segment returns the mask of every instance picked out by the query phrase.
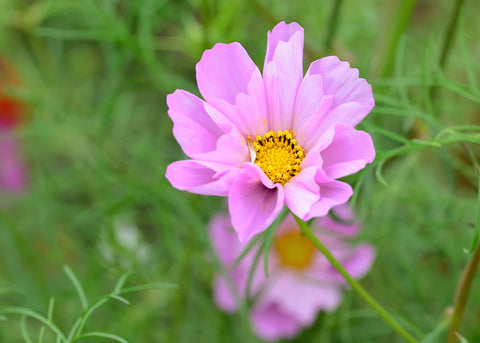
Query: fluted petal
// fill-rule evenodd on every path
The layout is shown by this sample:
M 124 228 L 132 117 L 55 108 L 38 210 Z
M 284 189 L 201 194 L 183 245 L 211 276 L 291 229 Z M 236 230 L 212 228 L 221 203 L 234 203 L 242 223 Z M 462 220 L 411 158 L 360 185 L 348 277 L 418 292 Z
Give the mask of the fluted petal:
M 216 149 L 217 140 L 224 133 L 212 119 L 205 109 L 205 102 L 194 95 L 184 90 L 177 90 L 167 96 L 167 104 L 169 108 L 168 113 L 174 124 L 173 133 L 177 141 L 187 156 L 191 157 L 196 154 L 209 152 Z
M 330 144 L 325 149 L 321 151 L 321 155 L 323 162 L 323 168 L 327 176 L 334 179 L 355 173 L 364 168 L 367 163 L 373 162 L 375 155 L 375 150 L 371 136 L 366 132 L 357 130 L 350 126 L 338 123 L 335 127 L 335 134 Z
M 288 208 L 296 215 L 303 220 L 308 220 L 312 218 L 326 215 L 332 207 L 346 203 L 353 193 L 353 191 L 349 184 L 339 181 L 333 180 L 327 176 L 321 167 L 309 167 L 305 169 L 285 185 L 285 202 Z
M 320 187 L 315 180 L 315 176 L 317 172 L 317 168 L 311 166 L 310 168 L 304 169 L 289 182 L 285 184 L 285 202 L 287 206 L 294 214 L 300 218 L 304 218 L 308 213 L 310 209 L 320 198 Z
M 302 80 L 303 74 L 303 54 L 304 32 L 302 27 L 296 23 L 287 24 L 281 21 L 272 31 L 268 33 L 267 44 L 267 51 L 263 73 L 268 105 L 268 120 L 270 129 L 276 131 L 291 128 L 293 124 L 294 108 L 297 91 Z
M 317 112 L 317 110 L 324 100 L 323 78 L 321 75 L 317 74 L 312 75 L 307 73 L 300 84 L 297 94 L 295 104 L 295 111 L 293 127 L 296 131 L 311 117 Z
M 273 222 L 283 208 L 284 202 L 284 192 L 283 187 L 279 184 L 274 184 L 267 178 L 263 172 L 257 165 L 246 163 L 243 170 L 232 185 L 230 189 L 228 200 L 232 223 L 233 227 L 238 235 L 240 242 L 246 242 L 255 235 L 267 229 Z
M 304 119 L 303 123 L 298 123 L 299 126 L 294 128 L 297 134 L 297 140 L 302 147 L 308 151 L 310 150 L 327 136 L 328 131 L 332 129 L 332 126 L 325 126 L 322 120 L 329 112 L 335 96 L 327 95 L 321 98 L 318 102 L 313 115 Z
M 364 105 L 370 105 L 371 109 L 374 105 L 374 99 L 371 87 L 365 79 L 359 77 L 359 71 L 355 68 L 351 68 L 348 62 L 340 61 L 338 57 L 334 56 L 328 56 L 312 62 L 307 73 L 308 74 L 317 74 L 322 75 L 324 82 L 324 93 L 334 95 L 335 99 L 332 106 L 335 107 L 341 104 L 355 102 Z M 366 113 L 360 113 L 355 117 L 349 118 L 349 124 L 356 125 L 368 112 Z
M 252 323 L 254 329 L 257 335 L 262 339 L 268 341 L 275 341 L 284 338 L 294 338 L 302 328 L 302 327 L 295 317 L 284 311 L 274 302 L 262 302 L 259 304 L 255 305 L 251 313 Z
M 323 92 L 324 96 L 331 95 L 333 99 L 330 110 L 315 115 L 313 122 L 319 136 L 331 126 L 337 123 L 342 123 L 355 126 L 371 111 L 375 103 L 371 87 L 365 79 L 359 78 L 358 69 L 350 67 L 349 63 L 340 61 L 337 56 L 328 56 L 313 62 L 310 66 L 306 74 L 304 82 L 311 78 L 315 78 L 309 82 L 319 82 L 319 77 L 315 75 L 320 75 L 323 81 Z
M 302 219 L 304 220 L 308 220 L 312 218 L 326 215 L 332 207 L 346 203 L 353 194 L 353 190 L 349 184 L 337 180 L 322 182 L 320 181 L 324 180 L 322 176 L 321 180 L 316 179 L 320 186 L 320 197 L 318 201 L 312 205 L 308 212 Z M 317 177 L 318 179 L 318 172 Z
M 208 101 L 212 98 L 218 98 L 235 105 L 236 95 L 240 93 L 247 93 L 247 87 L 254 71 L 258 69 L 244 48 L 238 42 L 227 44 L 218 43 L 211 49 L 205 51 L 196 66 L 196 73 L 198 86 L 201 94 Z
M 228 165 L 218 163 L 192 160 L 175 161 L 167 167 L 166 177 L 173 186 L 178 189 L 187 191 L 198 194 L 224 196 L 228 195 L 228 193 L 234 180 L 241 170 Z
M 341 290 L 337 286 L 327 284 L 321 285 L 300 277 L 295 272 L 284 271 L 276 276 L 275 280 L 271 282 L 270 287 L 263 293 L 262 301 L 276 303 L 280 309 L 294 318 L 303 326 L 307 326 L 313 324 L 319 310 L 330 312 L 337 308 L 341 299 Z
M 245 135 L 262 134 L 267 131 L 267 107 L 265 89 L 260 71 L 252 61 L 243 47 L 238 42 L 229 44 L 216 44 L 211 50 L 206 50 L 196 67 L 198 87 L 202 95 L 208 102 L 219 110 L 234 123 L 240 132 Z

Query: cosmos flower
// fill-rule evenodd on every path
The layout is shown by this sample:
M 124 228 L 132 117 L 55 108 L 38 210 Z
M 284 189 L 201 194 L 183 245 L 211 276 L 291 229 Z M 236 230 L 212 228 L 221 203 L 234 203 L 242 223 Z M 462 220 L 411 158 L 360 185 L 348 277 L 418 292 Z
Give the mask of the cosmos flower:
M 9 135 L 0 130 L 0 194 L 5 191 L 8 192 L 21 192 L 25 186 L 25 174 L 24 167 L 18 147 L 18 141 L 13 137 L 9 137 Z
M 250 293 L 254 301 L 250 314 L 254 330 L 259 337 L 266 340 L 274 340 L 294 337 L 305 327 L 312 325 L 319 311 L 332 312 L 339 306 L 343 290 L 346 286 L 344 279 L 326 259 L 301 232 L 292 216 L 287 216 L 277 229 L 269 252 L 269 278 L 264 275 L 263 266 L 256 267 Z M 327 247 L 354 278 L 359 278 L 365 275 L 372 266 L 375 255 L 374 248 L 365 242 L 354 246 L 345 241 L 345 238 L 355 236 L 362 226 L 358 223 L 337 221 L 328 215 L 313 221 L 311 227 L 313 232 Z M 239 302 L 246 297 L 247 282 L 255 251 L 250 251 L 235 268 L 229 270 L 227 274 L 217 275 L 214 284 L 214 295 L 217 306 L 224 311 L 231 313 L 237 311 Z M 239 242 L 231 227 L 228 216 L 218 216 L 213 219 L 210 226 L 210 233 L 212 244 L 220 262 L 227 271 L 246 245 Z M 351 220 L 352 216 L 348 206 L 343 205 L 332 210 L 341 219 Z
M 206 50 L 196 66 L 198 88 L 204 100 L 184 90 L 178 90 L 167 96 L 168 112 L 174 124 L 173 134 L 189 159 L 172 163 L 167 168 L 166 177 L 175 188 L 199 194 L 227 196 L 232 224 L 242 242 L 263 231 L 273 222 L 285 205 L 302 220 L 326 215 L 332 207 L 346 202 L 354 192 L 348 184 L 337 179 L 356 172 L 374 160 L 375 152 L 372 140 L 367 133 L 353 128 L 373 109 L 374 101 L 371 87 L 366 80 L 359 78 L 358 70 L 333 55 L 314 61 L 303 76 L 303 28 L 296 23 L 281 22 L 268 34 L 266 56 L 262 74 L 239 43 L 217 44 L 210 50 Z
M 5 191 L 10 192 L 19 192 L 23 190 L 25 186 L 25 174 L 24 167 L 19 150 L 19 144 L 18 140 L 15 136 L 15 128 L 21 123 L 23 115 L 23 107 L 21 103 L 3 93 L 2 89 L 5 83 L 15 83 L 10 71 L 4 62 L 0 59 L 0 193 Z

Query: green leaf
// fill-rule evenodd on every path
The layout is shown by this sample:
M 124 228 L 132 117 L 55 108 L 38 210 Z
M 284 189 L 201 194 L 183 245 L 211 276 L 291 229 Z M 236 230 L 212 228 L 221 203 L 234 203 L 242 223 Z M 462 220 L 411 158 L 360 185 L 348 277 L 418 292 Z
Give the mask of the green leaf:
M 66 264 L 63 268 L 65 272 L 73 284 L 75 288 L 76 289 L 81 303 L 83 311 L 87 308 L 88 304 L 86 296 L 84 292 L 83 288 L 73 272 Z
M 98 332 L 89 332 L 91 333 L 86 333 L 80 336 L 76 337 L 72 340 L 72 343 L 83 339 L 88 338 L 95 337 L 108 338 L 115 341 L 123 343 L 128 343 L 128 341 L 127 341 L 121 337 L 113 334 Z

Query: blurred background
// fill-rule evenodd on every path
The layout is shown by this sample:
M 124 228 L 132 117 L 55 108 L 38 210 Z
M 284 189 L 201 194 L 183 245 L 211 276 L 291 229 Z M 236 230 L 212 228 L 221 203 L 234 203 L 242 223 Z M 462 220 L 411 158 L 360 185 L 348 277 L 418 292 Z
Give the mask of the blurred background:
M 131 272 L 125 286 L 157 283 L 159 287 L 127 295 L 130 306 L 114 300 L 100 307 L 87 322 L 88 330 L 115 334 L 130 342 L 256 342 L 247 322 L 239 315 L 227 315 L 215 308 L 211 289 L 215 266 L 207 234 L 207 223 L 213 214 L 225 209 L 223 199 L 189 194 L 172 188 L 164 176 L 167 164 L 184 157 L 171 132 L 173 126 L 167 114 L 166 95 L 179 88 L 198 94 L 194 69 L 204 50 L 219 42 L 240 42 L 260 68 L 264 59 L 267 32 L 281 21 L 295 21 L 305 28 L 305 68 L 313 60 L 332 54 L 350 62 L 372 84 L 377 107 L 359 127 L 373 136 L 377 152 L 376 161 L 360 173 L 346 179 L 355 188 L 354 205 L 365 229 L 359 239 L 376 245 L 378 254 L 374 267 L 362 283 L 412 333 L 423 338 L 441 323 L 452 302 L 457 281 L 469 256 L 463 250 L 470 247 L 476 212 L 478 176 L 474 171 L 475 157 L 479 157 L 480 93 L 478 86 L 480 47 L 480 2 L 471 0 L 342 0 L 285 1 L 281 0 L 130 0 L 0 0 L 0 156 L 0 178 L 16 174 L 16 179 L 0 185 L 0 308 L 21 306 L 46 315 L 53 296 L 55 302 L 50 321 L 67 333 L 82 312 L 81 299 L 63 267 L 67 264 L 78 278 L 89 302 L 109 293 L 124 273 Z M 301 334 L 294 342 L 403 342 L 357 295 L 348 290 L 339 309 L 331 315 L 320 315 L 315 325 Z M 15 314 L 5 314 L 0 323 L 0 342 L 28 342 L 27 332 L 37 343 L 42 324 Z M 470 342 L 480 342 L 480 283 L 476 278 L 460 330 Z M 45 329 L 43 342 L 54 342 L 54 336 Z M 85 338 L 87 342 L 112 341 L 106 338 Z

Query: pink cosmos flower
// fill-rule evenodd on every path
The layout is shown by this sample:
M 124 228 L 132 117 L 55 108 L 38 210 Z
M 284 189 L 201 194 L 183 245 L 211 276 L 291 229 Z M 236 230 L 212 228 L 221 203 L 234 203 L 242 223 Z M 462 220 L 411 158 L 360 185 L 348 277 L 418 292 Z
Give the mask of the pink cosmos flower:
M 266 340 L 276 340 L 282 338 L 291 338 L 297 335 L 301 329 L 313 324 L 319 311 L 332 312 L 340 305 L 343 290 L 347 285 L 343 278 L 326 259 L 301 232 L 292 216 L 287 216 L 277 229 L 269 253 L 269 278 L 264 275 L 263 266 L 257 267 L 251 287 L 251 296 L 256 299 L 250 313 L 254 329 L 259 337 Z M 365 275 L 372 266 L 375 256 L 375 250 L 371 245 L 363 243 L 353 246 L 343 240 L 357 234 L 361 227 L 359 223 L 351 223 L 339 222 L 328 215 L 314 221 L 311 227 L 316 236 L 321 240 L 354 278 L 359 278 Z M 226 312 L 235 312 L 241 299 L 245 298 L 248 277 L 255 253 L 253 250 L 234 268 L 226 274 L 215 277 L 214 291 L 215 301 L 218 307 Z M 211 221 L 210 232 L 212 244 L 221 263 L 225 268 L 229 268 L 247 244 L 239 243 L 227 216 L 218 216 Z M 340 206 L 332 210 L 342 219 L 350 220 L 352 216 L 348 206 Z
M 18 149 L 18 143 L 14 137 L 8 137 L 8 134 L 0 130 L 0 195 L 3 191 L 12 192 L 21 192 L 25 186 L 25 177 L 24 168 Z
M 263 269 L 263 259 L 255 271 L 250 294 L 256 300 L 251 309 L 250 315 L 254 329 L 259 337 L 266 340 L 274 340 L 294 337 L 305 327 L 312 325 L 319 311 L 332 312 L 340 305 L 343 290 L 347 285 L 343 278 L 326 259 L 301 232 L 292 216 L 288 216 L 277 228 L 269 253 L 269 277 L 265 276 Z M 372 266 L 375 256 L 375 250 L 371 245 L 363 243 L 354 246 L 344 241 L 344 238 L 356 235 L 360 229 L 361 224 L 338 222 L 328 215 L 314 221 L 311 227 L 316 236 L 323 242 L 354 278 L 359 278 L 365 275 Z M 214 295 L 217 306 L 225 312 L 235 312 L 239 304 L 246 296 L 247 282 L 255 251 L 251 251 L 236 267 L 224 274 L 216 276 L 214 283 Z M 227 216 L 218 216 L 211 221 L 210 234 L 214 249 L 222 265 L 227 269 L 239 255 L 246 245 L 239 243 Z M 344 219 L 343 215 L 352 216 L 346 205 L 334 209 L 338 217 Z
M 326 215 L 333 206 L 345 203 L 354 192 L 349 185 L 336 179 L 356 172 L 374 160 L 375 153 L 372 139 L 367 133 L 353 128 L 373 109 L 374 101 L 371 87 L 366 80 L 359 78 L 358 70 L 333 55 L 314 61 L 303 76 L 303 28 L 296 23 L 281 22 L 268 34 L 266 56 L 262 74 L 239 43 L 217 44 L 210 50 L 206 50 L 196 66 L 198 88 L 205 101 L 184 90 L 177 90 L 167 97 L 168 113 L 174 123 L 173 134 L 189 159 L 172 163 L 167 167 L 166 176 L 174 187 L 198 194 L 227 196 L 232 224 L 242 242 L 263 231 L 272 223 L 285 205 L 302 220 Z
M 0 58 L 0 193 L 4 191 L 13 192 L 18 192 L 23 190 L 25 185 L 25 178 L 24 167 L 18 150 L 18 142 L 15 137 L 14 129 L 21 123 L 23 115 L 23 107 L 21 103 L 3 94 L 1 89 L 4 82 L 14 84 L 15 80 L 6 64 Z

